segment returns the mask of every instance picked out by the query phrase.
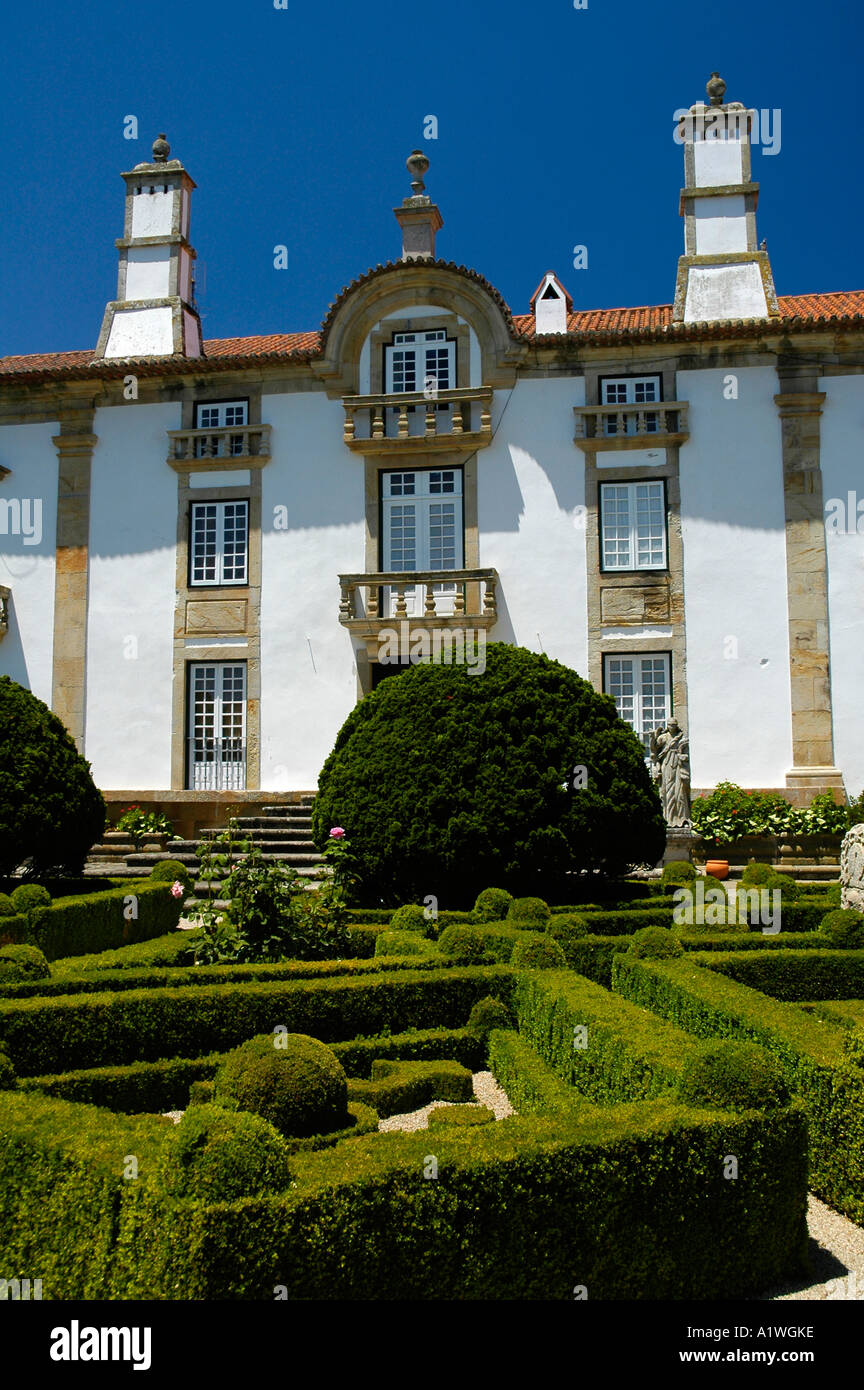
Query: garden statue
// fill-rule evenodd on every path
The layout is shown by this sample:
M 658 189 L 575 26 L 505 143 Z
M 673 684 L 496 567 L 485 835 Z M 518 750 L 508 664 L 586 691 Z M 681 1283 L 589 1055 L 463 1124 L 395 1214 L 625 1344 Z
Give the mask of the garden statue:
M 660 797 L 667 826 L 674 828 L 690 828 L 690 785 L 689 742 L 675 719 L 670 719 L 664 728 L 653 730 L 650 739 L 651 769 L 653 779 L 659 783 Z
M 859 823 L 852 826 L 845 835 L 842 843 L 840 862 L 841 907 L 864 911 L 864 823 Z

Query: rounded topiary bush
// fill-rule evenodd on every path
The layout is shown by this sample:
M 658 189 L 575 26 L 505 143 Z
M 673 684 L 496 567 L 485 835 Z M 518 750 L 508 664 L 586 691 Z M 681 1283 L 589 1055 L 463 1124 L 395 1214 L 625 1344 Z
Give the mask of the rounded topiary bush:
M 510 924 L 520 927 L 543 929 L 549 921 L 551 914 L 548 904 L 542 899 L 535 897 L 522 897 L 513 899 L 509 905 L 507 916 L 507 920 Z
M 484 1039 L 495 1029 L 513 1029 L 515 1025 L 510 1009 L 501 1001 L 491 996 L 487 996 L 473 1004 L 466 1027 L 477 1036 Z
M 697 876 L 697 872 L 693 864 L 688 861 L 673 861 L 663 867 L 660 883 L 663 888 L 672 888 L 693 882 Z
M 163 1189 L 171 1196 L 178 1199 L 195 1198 L 204 1201 L 228 1201 L 286 1188 L 292 1177 L 285 1143 L 274 1127 L 259 1115 L 243 1111 L 231 1111 L 214 1104 L 199 1104 L 188 1108 L 161 1153 L 159 1177 Z
M 10 983 L 48 978 L 50 974 L 50 968 L 47 959 L 41 950 L 31 944 L 21 943 L 0 947 L 0 982 Z
M 384 930 L 378 934 L 375 944 L 375 957 L 383 956 L 426 955 L 433 949 L 425 937 L 416 932 L 389 930 Z
M 475 922 L 484 923 L 502 921 L 507 917 L 508 911 L 513 899 L 512 895 L 505 889 L 491 887 L 483 890 L 479 893 L 472 910 L 472 918 Z
M 752 1043 L 733 1041 L 724 1039 L 707 1044 L 685 1062 L 678 1090 L 679 1099 L 694 1105 L 742 1110 L 753 1109 L 773 1109 L 788 1103 L 790 1096 L 789 1088 L 779 1063 L 768 1051 Z
M 89 763 L 79 754 L 67 729 L 43 702 L 5 675 L 0 678 L 0 877 L 7 877 L 21 866 L 41 876 L 70 874 L 79 876 L 90 848 L 101 836 L 105 826 L 106 806 L 90 774 Z
M 347 1076 L 335 1054 L 323 1042 L 303 1034 L 273 1034 L 254 1037 L 230 1053 L 220 1066 L 214 1079 L 214 1099 L 220 1104 L 258 1114 L 275 1126 L 281 1134 L 291 1137 L 308 1137 L 343 1128 L 349 1123 L 347 1108 Z
M 491 643 L 485 648 L 485 671 L 463 664 L 418 664 L 381 683 L 349 715 L 322 770 L 312 816 L 315 841 L 323 849 L 334 822 L 346 827 L 358 865 L 358 892 L 364 902 L 407 900 L 435 893 L 450 906 L 469 906 L 483 884 L 496 883 L 517 894 L 542 891 L 552 899 L 572 881 L 566 876 L 589 870 L 616 877 L 636 863 L 657 863 L 667 838 L 659 798 L 650 780 L 641 741 L 618 716 L 614 702 L 561 663 L 505 643 Z M 586 767 L 588 780 L 572 778 L 574 767 Z
M 16 910 L 13 904 L 11 896 L 4 893 L 0 893 L 0 917 L 16 915 Z
M 178 860 L 169 859 L 159 861 L 151 871 L 150 878 L 158 882 L 164 881 L 170 883 L 177 881 L 181 883 L 186 893 L 190 893 L 194 886 L 193 878 L 185 865 Z
M 829 945 L 836 948 L 855 949 L 864 948 L 864 912 L 849 908 L 830 911 L 822 920 L 818 930 L 820 935 L 826 938 Z
M 482 962 L 486 955 L 486 945 L 479 933 L 468 925 L 454 923 L 444 929 L 437 943 L 442 954 L 461 964 L 472 964 Z
M 770 891 L 779 890 L 784 901 L 791 902 L 798 900 L 802 892 L 801 886 L 790 876 L 773 870 L 770 877 L 765 881 L 764 886 Z
M 773 876 L 775 872 L 770 864 L 750 860 L 744 870 L 741 880 L 742 884 L 749 886 L 765 886 Z
M 417 933 L 430 938 L 436 936 L 436 923 L 434 918 L 427 918 L 424 907 L 417 904 L 406 904 L 396 910 L 390 922 L 390 931 L 408 932 Z
M 22 884 L 14 889 L 11 896 L 14 913 L 27 915 L 33 908 L 49 906 L 51 902 L 51 895 L 43 885 L 37 884 Z
M 525 932 L 515 944 L 511 958 L 511 964 L 516 968 L 539 969 L 554 969 L 566 966 L 566 959 L 563 948 L 555 938 L 543 933 Z
M 638 958 L 659 960 L 673 958 L 683 954 L 683 947 L 678 937 L 672 930 L 659 926 L 649 926 L 636 931 L 631 937 L 628 949 L 630 954 Z
M 546 933 L 559 942 L 566 951 L 568 942 L 587 936 L 592 932 L 591 923 L 584 917 L 576 913 L 552 914 L 546 928 Z

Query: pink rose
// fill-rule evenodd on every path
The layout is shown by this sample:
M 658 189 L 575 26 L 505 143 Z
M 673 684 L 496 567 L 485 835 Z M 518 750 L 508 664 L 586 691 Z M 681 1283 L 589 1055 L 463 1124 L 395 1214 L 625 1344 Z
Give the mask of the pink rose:
M 184 890 L 182 885 L 179 881 L 175 881 L 172 885 L 171 890 L 172 894 L 176 899 L 184 895 Z
M 343 827 L 332 827 L 329 833 L 331 838 L 340 839 L 344 837 L 346 832 Z

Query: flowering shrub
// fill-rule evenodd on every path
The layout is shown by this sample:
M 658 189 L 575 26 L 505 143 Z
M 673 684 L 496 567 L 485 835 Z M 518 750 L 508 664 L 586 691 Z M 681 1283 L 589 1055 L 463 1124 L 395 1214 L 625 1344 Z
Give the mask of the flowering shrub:
M 816 795 L 808 808 L 793 807 L 780 792 L 748 792 L 731 782 L 721 782 L 712 793 L 694 799 L 691 810 L 693 829 L 705 839 L 717 843 L 727 843 L 744 836 L 771 836 L 797 834 L 843 834 L 850 823 L 850 810 L 835 802 L 830 792 Z
M 114 828 L 128 834 L 136 845 L 150 835 L 166 835 L 174 838 L 173 822 L 163 813 L 143 811 L 139 806 L 130 806 L 123 811 Z

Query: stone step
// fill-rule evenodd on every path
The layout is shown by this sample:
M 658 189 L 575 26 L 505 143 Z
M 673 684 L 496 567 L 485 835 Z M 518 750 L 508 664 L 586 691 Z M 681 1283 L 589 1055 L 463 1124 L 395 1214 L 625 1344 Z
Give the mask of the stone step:
M 238 822 L 238 827 L 247 838 L 262 833 L 273 838 L 287 836 L 308 834 L 311 828 L 311 819 L 300 819 L 253 817 L 255 818 L 244 818 Z M 204 832 L 201 837 L 208 840 L 212 838 L 212 834 Z

